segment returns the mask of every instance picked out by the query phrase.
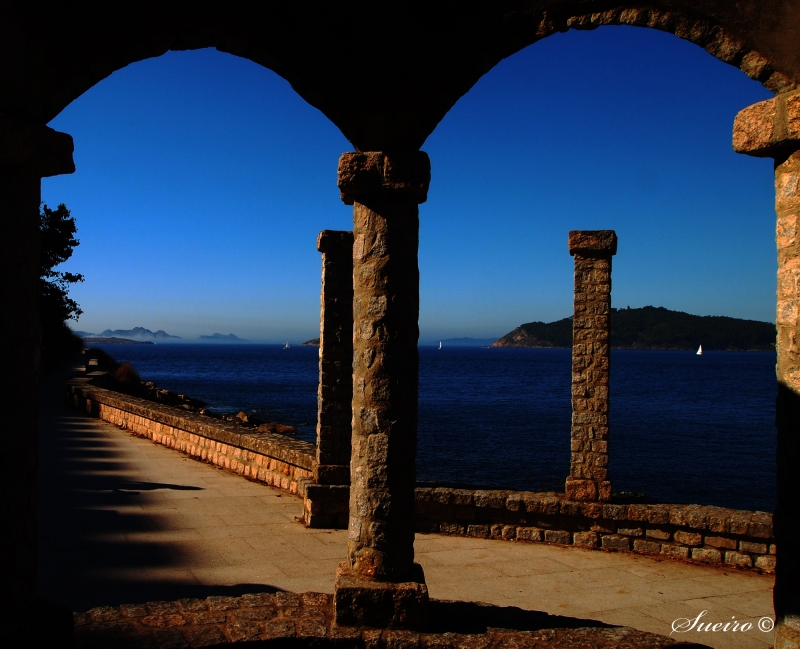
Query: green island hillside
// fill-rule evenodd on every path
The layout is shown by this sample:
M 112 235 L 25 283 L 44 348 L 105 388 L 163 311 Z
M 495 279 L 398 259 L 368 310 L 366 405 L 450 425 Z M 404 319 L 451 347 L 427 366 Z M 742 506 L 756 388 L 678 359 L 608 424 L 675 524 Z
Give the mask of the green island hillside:
M 774 349 L 776 333 L 775 325 L 771 323 L 720 316 L 697 316 L 660 307 L 647 306 L 642 308 L 611 309 L 611 348 L 673 350 L 696 349 L 699 345 L 708 350 L 731 350 L 768 351 Z M 521 325 L 493 343 L 491 347 L 572 347 L 572 317 L 549 323 L 533 322 Z

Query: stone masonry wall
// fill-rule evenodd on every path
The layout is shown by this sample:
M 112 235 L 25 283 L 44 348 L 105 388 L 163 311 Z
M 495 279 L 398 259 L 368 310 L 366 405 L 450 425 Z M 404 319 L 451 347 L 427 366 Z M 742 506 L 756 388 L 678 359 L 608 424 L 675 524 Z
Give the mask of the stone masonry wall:
M 74 407 L 154 442 L 182 452 L 196 459 L 234 471 L 250 479 L 299 495 L 313 474 L 315 449 L 313 444 L 276 434 L 252 431 L 243 432 L 234 425 L 171 407 L 89 385 L 84 380 L 71 381 L 66 387 L 66 398 Z
M 489 490 L 474 490 L 437 487 L 416 487 L 416 523 L 418 532 L 462 535 L 485 538 L 538 542 L 660 555 L 712 564 L 723 564 L 744 568 L 756 568 L 769 573 L 775 569 L 775 547 L 772 514 L 694 505 L 667 505 L 615 504 L 569 500 L 563 494 Z

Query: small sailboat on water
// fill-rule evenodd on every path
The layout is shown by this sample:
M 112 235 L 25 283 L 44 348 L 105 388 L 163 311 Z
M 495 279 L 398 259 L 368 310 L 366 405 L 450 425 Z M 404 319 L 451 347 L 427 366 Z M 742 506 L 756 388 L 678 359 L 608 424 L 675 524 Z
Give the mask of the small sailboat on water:
M 438 349 L 442 349 L 442 340 L 441 342 L 440 340 Z
M 289 349 L 290 347 L 288 339 L 287 339 L 285 343 L 285 345 L 284 349 Z
M 696 355 L 703 355 L 702 345 L 700 345 L 696 353 Z

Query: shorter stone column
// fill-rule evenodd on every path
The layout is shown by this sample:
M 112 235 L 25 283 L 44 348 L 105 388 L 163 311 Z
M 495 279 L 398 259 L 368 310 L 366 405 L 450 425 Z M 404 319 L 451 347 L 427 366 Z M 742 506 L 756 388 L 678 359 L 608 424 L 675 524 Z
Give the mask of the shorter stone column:
M 775 160 L 777 275 L 776 339 L 778 392 L 776 404 L 777 449 L 777 504 L 774 516 L 776 548 L 776 567 L 773 599 L 775 610 L 775 649 L 795 649 L 800 646 L 800 496 L 800 322 L 800 91 L 794 91 L 753 105 L 741 111 L 734 120 L 733 147 L 736 152 L 758 157 L 769 157 Z
M 318 405 L 317 436 L 317 452 L 313 483 L 304 485 L 304 522 L 308 527 L 344 529 L 348 525 L 352 413 L 353 304 L 353 232 L 325 230 L 320 233 L 317 240 L 317 248 L 322 254 Z
M 572 376 L 571 470 L 566 482 L 566 494 L 569 499 L 587 501 L 607 501 L 611 499 L 611 484 L 608 478 L 608 433 L 610 352 L 611 265 L 617 248 L 617 237 L 613 230 L 571 231 L 569 235 L 569 253 L 574 256 L 574 299 Z

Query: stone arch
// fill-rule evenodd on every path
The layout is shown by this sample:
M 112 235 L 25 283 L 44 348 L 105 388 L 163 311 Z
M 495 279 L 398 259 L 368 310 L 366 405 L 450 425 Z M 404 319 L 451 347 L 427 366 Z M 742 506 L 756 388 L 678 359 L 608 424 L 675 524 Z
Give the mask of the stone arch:
M 760 43 L 756 30 L 751 31 L 736 24 L 729 24 L 724 20 L 709 13 L 705 15 L 694 9 L 685 10 L 644 6 L 640 3 L 612 3 L 610 7 L 601 11 L 582 11 L 579 5 L 575 10 L 547 9 L 533 15 L 521 13 L 512 20 L 520 26 L 517 47 L 506 56 L 551 35 L 571 29 L 590 30 L 609 25 L 623 25 L 655 29 L 669 33 L 700 46 L 717 59 L 739 68 L 749 77 L 759 82 L 772 92 L 779 93 L 793 90 L 800 86 L 800 70 L 788 69 L 779 53 L 770 51 L 768 43 Z M 653 3 L 677 5 L 681 3 Z

